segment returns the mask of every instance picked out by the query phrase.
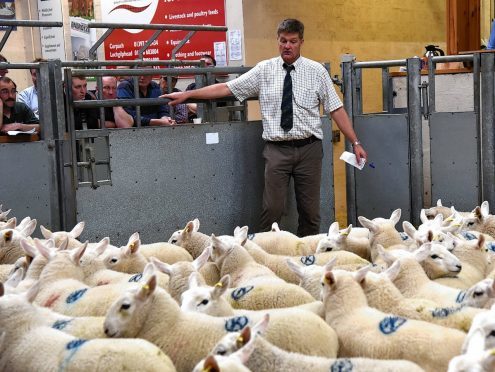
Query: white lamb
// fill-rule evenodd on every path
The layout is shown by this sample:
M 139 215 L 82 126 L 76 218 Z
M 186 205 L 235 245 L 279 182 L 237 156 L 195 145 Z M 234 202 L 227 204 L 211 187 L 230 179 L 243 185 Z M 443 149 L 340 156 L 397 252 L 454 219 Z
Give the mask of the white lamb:
M 0 370 L 16 372 L 43 370 L 50 371 L 60 370 L 69 371 L 98 371 L 121 370 L 160 371 L 175 371 L 174 366 L 168 357 L 154 345 L 144 340 L 119 340 L 97 339 L 92 340 L 80 339 L 52 328 L 43 325 L 43 321 L 36 316 L 36 310 L 31 303 L 34 297 L 29 290 L 26 295 L 1 295 L 0 300 L 0 328 L 4 333 L 0 356 Z M 0 285 L 0 295 L 3 294 L 3 286 Z
M 213 347 L 220 338 L 224 336 L 226 332 L 240 330 L 249 323 L 248 317 L 218 318 L 198 313 L 182 312 L 176 302 L 164 291 L 156 287 L 156 279 L 153 275 L 145 285 L 138 289 L 129 290 L 114 303 L 106 316 L 105 325 L 105 333 L 111 337 L 140 337 L 152 342 L 163 350 L 173 361 L 178 371 L 190 371 Z M 299 342 L 300 334 L 289 334 L 276 329 L 269 329 L 266 336 L 275 344 L 290 350 L 296 350 L 317 355 L 334 355 L 336 351 L 335 346 L 335 334 L 323 321 L 318 329 L 308 329 L 307 332 L 313 336 L 311 343 Z M 188 352 L 184 354 L 184 348 L 187 344 Z M 314 319 L 322 319 L 315 316 Z
M 470 306 L 480 308 L 489 309 L 495 302 L 495 279 L 487 278 L 477 283 L 465 291 L 461 303 L 466 306 Z
M 287 231 L 269 231 L 254 234 L 249 236 L 252 241 L 261 247 L 267 252 L 273 254 L 296 256 L 309 255 L 314 253 L 312 245 L 306 245 L 302 239 Z
M 69 240 L 68 245 L 68 249 L 72 249 L 80 247 L 83 243 L 77 239 L 83 231 L 85 226 L 85 222 L 81 221 L 74 226 L 72 230 L 68 232 L 62 231 L 53 232 L 42 225 L 40 225 L 40 230 L 43 236 L 46 240 L 53 239 L 56 245 L 60 245 L 63 240 L 67 239 Z
M 167 242 L 183 248 L 190 253 L 195 260 L 204 250 L 210 243 L 210 238 L 209 236 L 199 232 L 200 223 L 198 218 L 195 219 L 187 223 L 184 229 L 175 231 Z
M 400 261 L 396 261 L 392 266 L 382 273 L 370 273 L 368 268 L 362 269 L 356 273 L 356 277 L 360 277 L 359 282 L 366 296 L 369 306 L 376 308 L 384 312 L 398 315 L 406 318 L 426 321 L 441 325 L 446 327 L 459 329 L 465 332 L 469 330 L 474 317 L 483 310 L 471 307 L 461 304 L 450 307 L 440 307 L 433 301 L 425 299 L 405 298 L 392 282 L 400 271 Z
M 345 229 L 339 230 L 339 222 L 333 222 L 330 227 L 328 233 L 324 238 L 320 240 L 317 246 L 316 253 L 319 253 L 337 250 L 342 250 L 352 252 L 369 261 L 371 258 L 370 251 L 371 247 L 369 237 L 353 237 L 351 234 L 353 230 L 352 225 L 350 225 Z
M 14 229 L 5 229 L 0 231 L 0 264 L 11 264 L 15 263 L 18 258 L 24 256 L 24 252 L 20 245 L 20 241 L 25 238 L 30 236 L 34 231 L 36 227 L 36 220 L 34 219 L 21 231 Z
M 249 343 L 254 342 L 254 350 L 250 360 L 247 362 L 247 366 L 254 371 L 280 372 L 285 371 L 306 371 L 317 372 L 340 371 L 367 372 L 397 372 L 401 371 L 406 372 L 418 372 L 424 370 L 412 362 L 404 360 L 377 360 L 362 358 L 351 358 L 333 359 L 288 352 L 273 345 L 262 336 L 268 324 L 269 316 L 267 315 L 252 327 L 247 326 L 241 331 L 227 333 L 217 344 L 213 350 L 212 354 L 221 355 L 229 355 L 243 349 Z
M 382 312 L 368 306 L 365 296 L 353 273 L 341 270 L 327 271 L 322 278 L 322 297 L 326 312 L 326 320 L 337 332 L 340 344 L 339 357 L 352 357 L 356 356 L 383 359 L 406 359 L 416 363 L 427 371 L 441 371 L 446 369 L 451 358 L 460 353 L 465 336 L 463 332 L 422 321 L 412 320 Z

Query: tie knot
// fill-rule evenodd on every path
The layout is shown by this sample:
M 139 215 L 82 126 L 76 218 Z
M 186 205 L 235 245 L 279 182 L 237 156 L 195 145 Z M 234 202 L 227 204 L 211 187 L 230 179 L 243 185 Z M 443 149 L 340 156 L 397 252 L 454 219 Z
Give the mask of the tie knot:
M 283 67 L 287 72 L 288 73 L 289 73 L 296 68 L 292 65 L 289 65 L 285 63 L 284 62 Z

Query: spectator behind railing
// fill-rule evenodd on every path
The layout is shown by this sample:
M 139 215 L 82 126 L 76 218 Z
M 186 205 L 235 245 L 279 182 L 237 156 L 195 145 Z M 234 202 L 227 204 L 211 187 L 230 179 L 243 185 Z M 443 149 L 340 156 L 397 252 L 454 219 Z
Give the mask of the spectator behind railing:
M 98 110 L 97 108 L 74 108 L 74 122 L 76 130 L 89 129 L 99 129 Z M 85 76 L 72 76 L 71 88 L 72 90 L 73 101 L 90 100 L 94 100 L 95 98 L 92 94 L 88 92 L 87 87 L 87 81 Z
M 37 69 L 30 69 L 31 78 L 33 83 L 33 85 L 23 90 L 19 93 L 17 97 L 17 101 L 24 103 L 31 109 L 37 118 L 39 118 L 38 100 L 37 87 Z M 45 62 L 48 60 L 41 58 L 36 58 L 33 63 Z
M 32 110 L 25 104 L 21 102 L 16 102 L 17 87 L 14 81 L 5 76 L 0 78 L 0 98 L 2 102 L 0 106 L 0 115 L 1 119 L 0 128 L 0 132 L 5 133 L 8 131 L 29 131 L 34 129 L 39 132 L 40 127 L 38 118 L 34 114 Z
M 140 107 L 141 115 L 141 126 L 153 126 L 172 125 L 176 122 L 170 118 L 170 111 L 168 105 L 161 105 L 157 106 L 144 106 Z M 139 98 L 157 98 L 162 94 L 159 84 L 153 81 L 151 75 L 143 75 L 138 77 L 139 94 Z M 117 93 L 118 99 L 135 99 L 134 88 L 134 84 L 132 79 L 122 81 L 118 86 Z M 136 108 L 133 106 L 124 107 L 125 111 L 132 116 L 135 125 L 136 123 Z
M 116 106 L 112 107 L 105 107 L 105 128 L 128 128 L 134 126 L 134 120 L 131 115 L 126 112 L 122 106 Z M 102 99 L 108 100 L 113 99 L 117 99 L 117 78 L 114 76 L 103 76 L 102 79 Z M 95 97 L 98 98 L 98 88 L 94 93 Z
M 165 75 L 160 77 L 160 86 L 162 94 L 165 94 L 173 92 L 181 92 L 176 86 L 178 80 L 177 76 L 170 76 L 171 82 L 171 86 L 169 91 L 168 84 L 167 80 L 168 76 Z M 175 120 L 177 124 L 188 123 L 188 108 L 186 104 L 180 104 L 175 106 Z

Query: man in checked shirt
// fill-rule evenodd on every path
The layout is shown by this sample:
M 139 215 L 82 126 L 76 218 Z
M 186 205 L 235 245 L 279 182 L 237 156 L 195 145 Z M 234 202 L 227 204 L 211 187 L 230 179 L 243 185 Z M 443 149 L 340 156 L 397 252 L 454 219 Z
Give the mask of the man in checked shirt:
M 265 146 L 263 152 L 265 163 L 265 181 L 260 231 L 266 231 L 270 229 L 273 222 L 280 222 L 284 209 L 290 177 L 293 176 L 299 217 L 298 236 L 305 236 L 320 233 L 320 194 L 321 172 L 323 152 L 321 140 L 323 136 L 319 109 L 320 103 L 348 140 L 352 143 L 358 163 L 368 156 L 353 130 L 352 125 L 340 99 L 336 93 L 329 75 L 321 64 L 301 56 L 300 50 L 304 42 L 304 25 L 296 19 L 287 19 L 278 24 L 277 37 L 280 56 L 260 62 L 248 72 L 229 82 L 216 84 L 196 90 L 166 94 L 160 97 L 171 99 L 169 105 L 177 105 L 188 99 L 212 99 L 232 95 L 241 101 L 253 96 L 258 96 L 261 108 Z

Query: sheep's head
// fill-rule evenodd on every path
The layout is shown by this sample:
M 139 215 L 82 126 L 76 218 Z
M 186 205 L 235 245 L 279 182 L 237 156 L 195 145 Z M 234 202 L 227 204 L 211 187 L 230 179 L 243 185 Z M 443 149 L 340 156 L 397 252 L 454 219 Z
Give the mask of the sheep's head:
M 495 280 L 487 278 L 475 284 L 465 291 L 465 294 L 461 303 L 461 304 L 472 307 L 483 308 L 491 299 L 495 297 Z
M 2 211 L 2 205 L 0 205 L 0 222 L 4 222 L 7 221 L 7 217 L 8 215 L 11 211 L 11 209 L 4 211 Z
M 128 291 L 113 303 L 106 316 L 104 323 L 104 332 L 109 337 L 117 338 L 126 337 L 136 337 L 143 326 L 146 318 L 148 315 L 144 308 L 151 300 L 156 288 L 157 283 L 156 276 L 152 275 L 145 283 L 144 285 Z
M 226 300 L 222 297 L 230 284 L 230 276 L 228 275 L 224 276 L 214 287 L 204 286 L 203 282 L 199 276 L 198 272 L 192 272 L 189 278 L 189 289 L 182 293 L 181 300 L 181 309 L 185 311 L 205 313 L 214 316 L 219 316 L 226 315 L 220 313 Z
M 345 249 L 346 240 L 350 233 L 353 225 L 349 225 L 346 229 L 339 230 L 339 226 L 338 222 L 333 222 L 330 227 L 327 236 L 323 237 L 318 243 L 316 253 L 321 253 L 325 252 L 336 251 Z
M 219 268 L 227 255 L 231 253 L 235 248 L 236 245 L 235 240 L 229 239 L 223 239 L 212 234 L 211 237 L 211 242 L 209 247 L 211 254 L 211 258 L 217 265 Z
M 188 222 L 184 228 L 185 229 L 175 231 L 171 236 L 167 242 L 178 246 L 183 246 L 185 241 L 187 241 L 190 237 L 192 233 L 197 232 L 199 231 L 200 223 L 199 218 L 198 220 L 197 218 L 193 220 Z
M 430 279 L 434 279 L 442 277 L 454 277 L 458 275 L 462 268 L 461 262 L 456 256 L 449 252 L 447 248 L 439 244 L 429 243 L 425 243 L 413 253 L 414 255 L 422 265 L 426 273 Z

